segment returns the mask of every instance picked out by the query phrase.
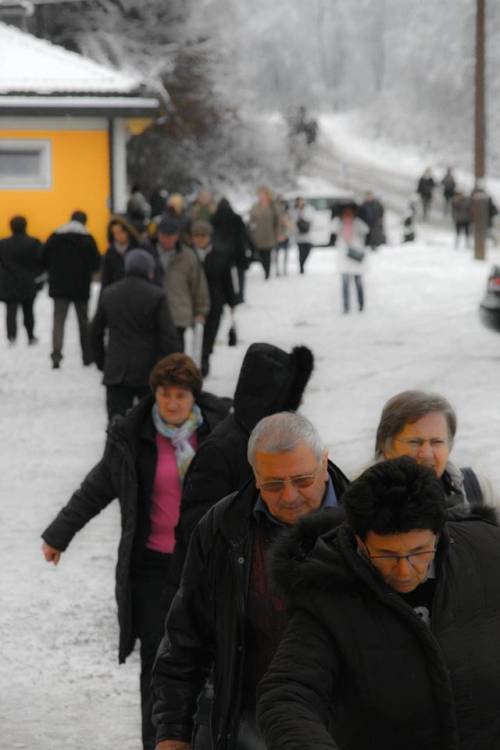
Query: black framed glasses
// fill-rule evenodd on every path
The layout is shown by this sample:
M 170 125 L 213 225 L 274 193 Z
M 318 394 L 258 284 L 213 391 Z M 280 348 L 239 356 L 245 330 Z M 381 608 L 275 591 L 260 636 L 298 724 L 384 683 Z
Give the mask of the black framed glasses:
M 403 555 L 371 555 L 367 550 L 366 553 L 367 558 L 371 561 L 378 560 L 379 564 L 390 569 L 396 567 L 401 560 L 406 560 L 413 568 L 417 568 L 431 561 L 436 553 L 437 547 L 434 548 L 417 552 L 410 553 Z

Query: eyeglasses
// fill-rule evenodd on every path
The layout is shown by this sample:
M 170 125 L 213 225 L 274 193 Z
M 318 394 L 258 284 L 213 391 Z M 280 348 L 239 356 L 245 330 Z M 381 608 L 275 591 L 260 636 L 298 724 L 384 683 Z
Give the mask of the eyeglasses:
M 276 493 L 282 492 L 287 484 L 291 484 L 294 488 L 301 489 L 309 487 L 314 483 L 317 474 L 321 466 L 314 473 L 297 476 L 292 478 L 271 480 L 269 481 L 260 483 L 260 489 L 267 492 Z
M 432 449 L 437 449 L 447 447 L 449 443 L 447 439 L 431 438 L 432 439 L 414 438 L 402 439 L 396 438 L 396 441 L 405 445 L 411 450 L 416 452 L 423 448 L 423 447 L 427 442 Z
M 433 549 L 401 555 L 371 555 L 366 551 L 367 558 L 371 561 L 378 560 L 380 565 L 389 568 L 393 568 L 397 566 L 400 560 L 405 560 L 414 568 L 421 566 L 428 562 L 430 562 L 435 554 L 437 547 L 434 547 Z

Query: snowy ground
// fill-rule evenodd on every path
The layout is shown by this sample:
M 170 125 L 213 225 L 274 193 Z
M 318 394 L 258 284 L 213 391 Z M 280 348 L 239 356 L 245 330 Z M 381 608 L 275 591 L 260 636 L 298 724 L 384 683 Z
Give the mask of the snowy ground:
M 39 534 L 100 455 L 105 430 L 104 393 L 98 372 L 80 365 L 74 316 L 69 319 L 63 367 L 59 372 L 49 368 L 50 302 L 44 294 L 36 302 L 38 347 L 27 348 L 22 334 L 15 349 L 0 343 L 0 430 L 2 490 L 0 508 L 0 644 L 0 748 L 7 750 L 36 747 L 42 750 L 110 749 L 139 750 L 138 655 L 118 667 L 113 579 L 118 533 L 118 511 L 114 504 L 78 535 L 56 570 L 41 559 Z M 225 345 L 227 320 L 213 359 L 212 373 L 205 386 L 218 394 L 231 394 L 245 349 L 252 341 L 267 340 L 288 349 L 295 344 L 307 343 L 316 353 L 316 369 L 302 409 L 317 424 L 335 461 L 349 474 L 370 458 L 379 414 L 384 401 L 399 390 L 413 387 L 433 389 L 446 394 L 458 410 L 459 428 L 454 454 L 459 463 L 482 469 L 500 486 L 498 387 L 500 382 L 500 336 L 481 327 L 477 312 L 490 263 L 473 261 L 470 252 L 453 250 L 451 234 L 432 230 L 412 246 L 391 245 L 372 255 L 370 272 L 366 278 L 367 306 L 363 314 L 340 315 L 340 287 L 333 248 L 313 251 L 306 276 L 298 276 L 294 248 L 290 253 L 289 275 L 264 283 L 260 267 L 252 267 L 248 281 L 248 303 L 238 311 L 240 345 L 232 350 Z M 400 235 L 397 224 L 389 234 L 394 244 Z M 489 251 L 489 260 L 500 261 L 500 251 Z

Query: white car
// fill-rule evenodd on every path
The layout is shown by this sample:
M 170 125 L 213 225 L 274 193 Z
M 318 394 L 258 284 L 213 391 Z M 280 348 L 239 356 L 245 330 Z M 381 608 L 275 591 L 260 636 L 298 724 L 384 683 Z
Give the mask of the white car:
M 353 203 L 354 196 L 347 192 L 340 194 L 319 194 L 295 193 L 286 197 L 291 209 L 293 209 L 296 197 L 302 197 L 306 203 L 314 209 L 313 219 L 309 235 L 314 246 L 329 246 L 335 244 L 335 236 L 331 230 L 332 219 L 336 216 L 342 207 Z

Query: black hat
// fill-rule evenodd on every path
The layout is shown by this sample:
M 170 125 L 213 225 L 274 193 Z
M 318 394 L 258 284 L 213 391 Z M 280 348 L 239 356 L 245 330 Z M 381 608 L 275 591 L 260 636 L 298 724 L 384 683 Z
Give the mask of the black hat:
M 168 217 L 161 220 L 157 230 L 159 234 L 170 235 L 180 234 L 181 228 L 179 223 L 175 218 Z
M 148 278 L 154 273 L 155 265 L 154 259 L 151 253 L 143 249 L 137 248 L 129 250 L 125 255 L 124 262 L 126 276 L 128 275 L 142 276 Z

